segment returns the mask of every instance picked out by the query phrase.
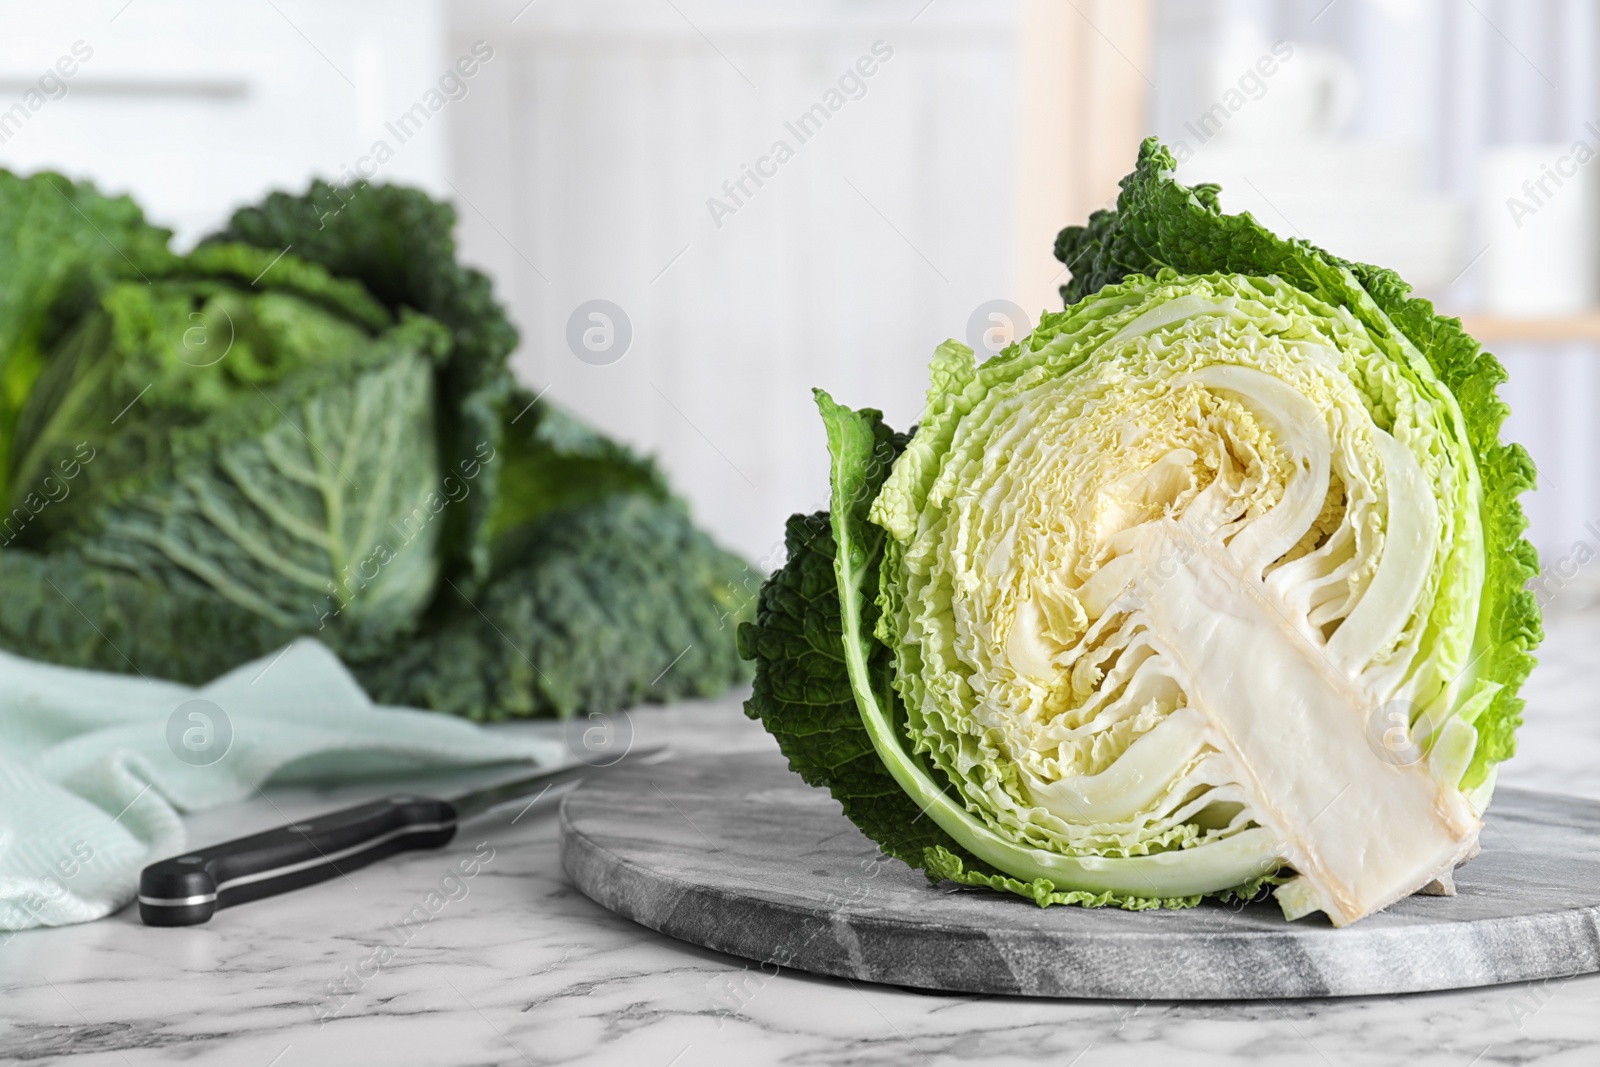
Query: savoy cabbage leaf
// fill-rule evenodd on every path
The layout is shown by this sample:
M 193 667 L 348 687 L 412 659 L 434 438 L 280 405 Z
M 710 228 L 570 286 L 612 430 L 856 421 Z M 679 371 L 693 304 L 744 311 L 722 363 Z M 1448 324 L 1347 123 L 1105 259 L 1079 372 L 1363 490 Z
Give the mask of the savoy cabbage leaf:
M 97 282 L 126 277 L 142 279 L 174 258 L 167 248 L 170 232 L 150 225 L 130 198 L 104 198 L 87 183 L 76 183 L 56 173 L 42 173 L 26 180 L 0 168 L 0 354 L 0 501 L 11 495 L 10 456 L 18 416 L 47 360 L 46 354 L 59 332 L 72 323 L 76 307 L 91 296 Z

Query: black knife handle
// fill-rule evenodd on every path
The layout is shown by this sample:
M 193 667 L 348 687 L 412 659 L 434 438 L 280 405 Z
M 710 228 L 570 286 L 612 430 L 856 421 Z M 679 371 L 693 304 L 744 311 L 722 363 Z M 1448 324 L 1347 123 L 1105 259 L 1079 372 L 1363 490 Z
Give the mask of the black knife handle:
M 449 842 L 456 832 L 457 812 L 447 801 L 425 797 L 397 795 L 202 849 L 193 850 L 146 867 L 141 874 L 138 899 L 143 923 L 156 926 L 183 926 L 206 922 L 217 909 L 258 899 L 320 882 L 401 851 L 439 847 Z

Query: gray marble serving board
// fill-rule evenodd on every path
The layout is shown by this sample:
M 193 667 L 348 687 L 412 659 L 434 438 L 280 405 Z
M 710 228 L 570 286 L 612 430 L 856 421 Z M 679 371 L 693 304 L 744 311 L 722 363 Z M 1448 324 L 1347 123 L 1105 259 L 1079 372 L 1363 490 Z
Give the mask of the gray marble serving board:
M 1600 971 L 1600 802 L 1503 788 L 1489 812 L 1481 855 L 1457 872 L 1457 897 L 1412 897 L 1347 929 L 1333 929 L 1321 915 L 1289 924 L 1273 902 L 1148 912 L 1038 906 L 994 891 L 930 885 L 921 873 L 881 856 L 824 791 L 807 787 L 775 753 L 702 756 L 620 770 L 581 787 L 565 801 L 561 815 L 563 867 L 580 890 L 612 911 L 673 937 L 777 967 L 932 990 L 1079 998 L 1206 1000 L 1386 994 L 1471 987 Z

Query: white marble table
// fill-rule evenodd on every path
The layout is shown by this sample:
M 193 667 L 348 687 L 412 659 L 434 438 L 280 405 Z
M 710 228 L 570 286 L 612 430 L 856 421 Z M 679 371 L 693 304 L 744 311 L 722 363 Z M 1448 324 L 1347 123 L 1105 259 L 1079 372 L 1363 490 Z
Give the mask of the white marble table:
M 1600 1064 L 1600 977 L 1396 998 L 1212 1004 L 1071 1002 L 925 994 L 761 968 L 663 937 L 610 914 L 571 888 L 560 869 L 553 810 L 474 823 L 446 851 L 410 854 L 297 893 L 224 911 L 209 925 L 187 929 L 143 928 L 132 909 L 88 926 L 20 933 L 0 948 L 0 1062 L 117 1065 L 184 1063 L 279 1067 L 325 1064 L 472 1064 L 625 1063 L 633 1067 L 690 1067 L 701 1064 L 953 1064 L 1045 1062 L 1082 1067 L 1117 1064 L 1422 1064 L 1455 1067 L 1511 1063 Z M 1557 616 L 1533 683 L 1522 754 L 1505 770 L 1506 783 L 1600 797 L 1600 610 Z M 733 752 L 771 744 L 731 699 L 634 713 L 639 745 L 660 739 Z M 270 799 L 191 820 L 194 840 L 207 843 L 392 790 L 371 784 L 334 791 L 269 790 Z M 490 857 L 471 880 L 443 883 L 452 897 L 430 920 L 405 926 L 405 917 L 474 853 Z M 367 961 L 385 944 L 394 948 L 380 968 Z

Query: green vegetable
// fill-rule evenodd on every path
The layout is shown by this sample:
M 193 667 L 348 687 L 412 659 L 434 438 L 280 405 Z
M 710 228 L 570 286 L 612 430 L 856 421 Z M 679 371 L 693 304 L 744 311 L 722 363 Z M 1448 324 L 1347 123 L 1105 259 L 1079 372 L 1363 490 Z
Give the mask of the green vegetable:
M 414 640 L 401 645 L 392 658 L 358 665 L 358 672 L 376 700 L 436 708 L 478 719 L 585 712 L 681 698 L 715 696 L 742 672 L 732 639 L 743 602 L 739 594 L 749 573 L 742 562 L 720 550 L 691 525 L 680 504 L 619 493 L 534 522 L 523 530 L 518 563 L 500 571 L 488 589 L 471 603 L 462 593 L 447 597 L 437 618 Z
M 439 709 L 478 719 L 581 712 L 715 694 L 743 675 L 733 638 L 739 620 L 747 615 L 754 572 L 694 528 L 655 467 L 553 407 L 532 405 L 534 397 L 519 388 L 506 401 L 512 416 L 500 437 L 498 492 L 485 527 L 493 579 L 481 595 L 467 596 L 465 585 L 447 587 L 421 633 L 385 657 L 358 665 L 358 672 L 377 700 Z
M 437 420 L 443 468 L 456 471 L 479 455 L 483 443 L 496 444 L 503 421 L 521 412 L 502 413 L 513 383 L 505 361 L 518 344 L 518 334 L 494 298 L 490 281 L 483 273 L 460 265 L 455 254 L 453 209 L 418 190 L 395 186 L 336 187 L 317 180 L 303 197 L 273 192 L 258 206 L 240 209 L 214 240 L 239 241 L 274 250 L 291 248 L 296 256 L 320 264 L 336 275 L 357 280 L 392 312 L 411 307 L 449 328 L 452 348 L 437 375 Z M 466 579 L 474 586 L 488 574 L 487 522 L 500 472 L 491 466 L 483 471 L 483 491 L 462 501 L 444 516 L 443 551 L 448 562 L 463 566 Z
M 106 201 L 51 174 L 22 180 L 0 171 L 0 377 L 16 386 L 0 415 L 8 503 L 0 552 L 0 646 L 52 661 L 201 682 L 304 633 L 328 641 L 382 698 L 483 717 L 610 710 L 639 700 L 718 692 L 743 676 L 732 642 L 747 568 L 695 530 L 653 465 L 516 387 L 505 365 L 517 337 L 482 275 L 455 262 L 452 210 L 411 189 L 315 185 L 303 199 L 276 193 L 187 256 L 175 256 L 129 201 Z
M 0 280 L 0 492 L 8 491 L 9 451 L 18 415 L 46 361 L 46 352 L 96 282 L 140 274 L 140 263 L 148 267 L 170 259 L 166 246 L 171 233 L 147 225 L 138 207 L 128 198 L 104 199 L 87 183 L 76 184 L 59 175 L 47 173 L 23 180 L 0 168 L 0 249 L 5 252 Z
M 883 850 L 939 878 L 1016 893 L 1040 902 L 1143 907 L 1192 905 L 1207 895 L 1251 896 L 1270 884 L 1290 919 L 1319 909 L 1343 926 L 1449 873 L 1473 853 L 1497 763 L 1510 755 L 1540 621 L 1526 582 L 1537 569 L 1516 498 L 1534 478 L 1525 452 L 1499 442 L 1501 365 L 1391 273 L 1274 236 L 1249 217 L 1222 215 L 1212 186 L 1190 190 L 1173 181 L 1171 154 L 1149 140 L 1115 209 L 1062 232 L 1056 253 L 1073 271 L 1065 310 L 980 367 L 956 341 L 935 353 L 926 412 L 909 440 L 889 432 L 875 411 L 853 411 L 817 394 L 833 459 L 831 513 L 790 520 L 789 563 L 769 580 L 739 643 L 758 671 L 748 713 L 762 720 L 806 781 L 827 787 Z

